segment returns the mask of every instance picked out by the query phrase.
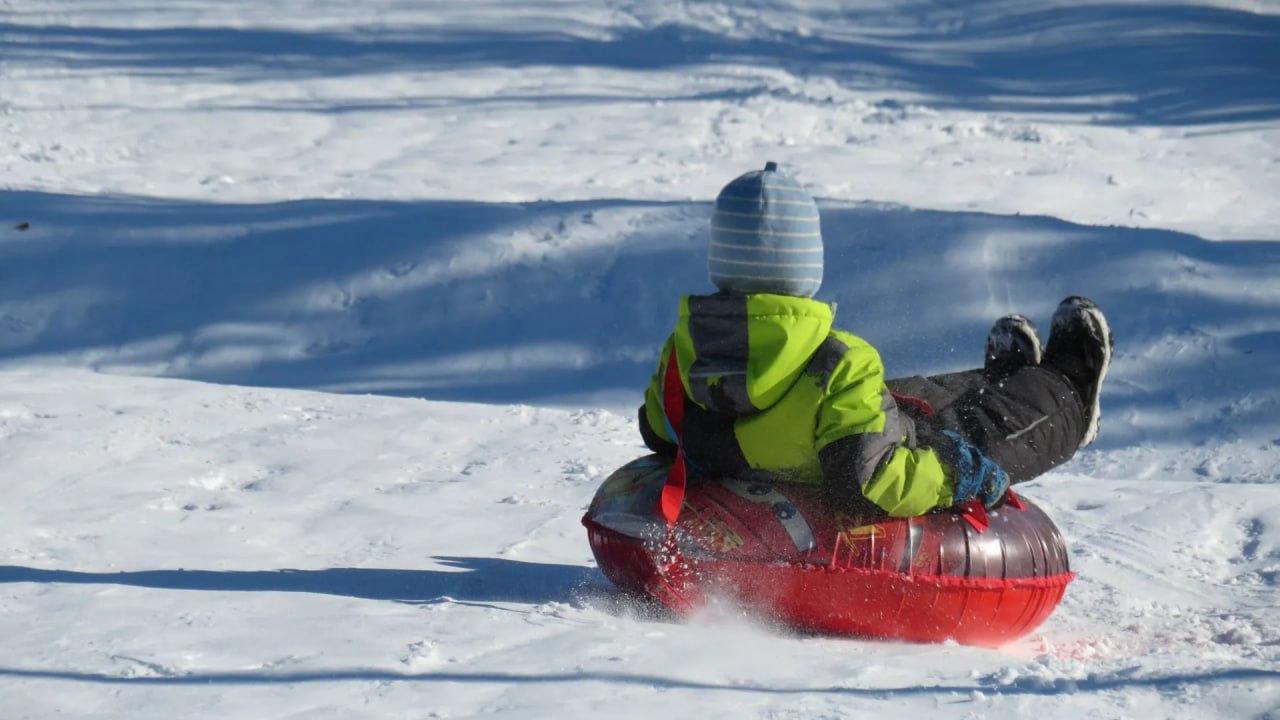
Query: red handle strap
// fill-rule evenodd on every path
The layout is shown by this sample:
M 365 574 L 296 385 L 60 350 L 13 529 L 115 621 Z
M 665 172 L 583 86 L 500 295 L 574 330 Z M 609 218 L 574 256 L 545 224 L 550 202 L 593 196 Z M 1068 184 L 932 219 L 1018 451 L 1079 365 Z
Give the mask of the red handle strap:
M 663 409 L 670 428 L 674 432 L 677 450 L 675 459 L 670 469 L 655 510 L 662 516 L 668 526 L 674 526 L 683 503 L 687 481 L 687 475 L 682 441 L 685 394 L 679 371 L 676 351 L 674 346 L 669 357 L 664 378 Z
M 926 400 L 922 398 L 894 392 L 890 392 L 891 395 L 899 407 L 910 412 L 914 412 L 927 417 L 935 417 L 937 413 L 936 409 Z
M 959 511 L 964 520 L 972 526 L 979 533 L 985 532 L 990 527 L 990 520 L 988 511 L 980 499 L 975 499 L 959 507 Z M 1028 508 L 1011 489 L 1006 491 L 1005 503 L 1007 507 L 1022 511 Z

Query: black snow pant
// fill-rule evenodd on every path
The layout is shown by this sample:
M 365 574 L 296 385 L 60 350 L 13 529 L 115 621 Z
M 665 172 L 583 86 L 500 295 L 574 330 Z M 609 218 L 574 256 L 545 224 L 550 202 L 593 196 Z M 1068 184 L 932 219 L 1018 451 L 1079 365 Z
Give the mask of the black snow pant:
M 1012 484 L 1030 480 L 1069 460 L 1078 448 L 1085 432 L 1085 416 L 1079 393 L 1063 373 L 1050 366 L 1025 366 L 1001 377 L 992 377 L 982 370 L 972 370 L 927 377 L 917 376 L 887 380 L 888 387 L 895 395 L 924 400 L 935 414 L 900 397 L 899 408 L 916 422 L 918 442 L 927 445 L 930 434 L 947 429 L 956 431 L 1004 469 Z

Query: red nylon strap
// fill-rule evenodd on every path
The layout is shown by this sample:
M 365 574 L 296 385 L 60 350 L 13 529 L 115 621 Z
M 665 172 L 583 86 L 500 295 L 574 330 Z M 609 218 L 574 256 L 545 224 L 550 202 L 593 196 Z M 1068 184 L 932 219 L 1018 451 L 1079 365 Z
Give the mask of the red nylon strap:
M 961 516 L 967 522 L 979 533 L 985 532 L 990 527 L 990 519 L 986 508 L 983 504 L 981 500 L 973 500 L 966 503 L 959 508 Z
M 1012 489 L 1006 490 L 1006 501 L 1008 505 L 1019 510 L 1026 510 L 1027 506 L 1021 500 L 1013 491 Z
M 676 457 L 670 469 L 656 509 L 670 527 L 674 525 L 683 503 L 687 481 L 686 469 L 682 442 L 685 395 L 680 375 L 675 347 L 669 357 L 664 378 L 663 408 L 668 423 L 675 434 L 675 440 L 677 447 Z
M 914 410 L 928 417 L 936 416 L 937 412 L 930 403 L 922 398 L 892 392 L 890 393 L 900 407 L 905 409 Z
M 974 499 L 959 507 L 960 515 L 979 533 L 985 532 L 990 527 L 990 519 L 988 511 L 981 500 Z M 1028 508 L 1011 489 L 1006 491 L 1006 505 L 1011 508 L 1024 511 Z

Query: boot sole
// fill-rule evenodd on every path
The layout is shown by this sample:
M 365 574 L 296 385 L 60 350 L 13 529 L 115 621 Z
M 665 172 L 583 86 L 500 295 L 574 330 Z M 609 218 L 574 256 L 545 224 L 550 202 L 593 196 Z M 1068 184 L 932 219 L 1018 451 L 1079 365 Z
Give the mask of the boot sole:
M 1091 301 L 1081 298 L 1071 302 L 1070 312 L 1082 316 L 1086 331 L 1098 342 L 1104 351 L 1086 412 L 1087 426 L 1079 448 L 1083 448 L 1093 443 L 1098 438 L 1100 422 L 1100 403 L 1101 389 L 1111 361 L 1112 353 L 1112 337 L 1108 322 L 1099 307 Z M 1057 327 L 1059 323 L 1054 322 L 1052 326 Z
M 1016 343 L 1013 339 L 1015 335 L 1021 334 L 1026 338 L 1033 357 L 1029 358 L 1026 364 L 1037 365 L 1042 361 L 1043 349 L 1037 330 L 1029 318 L 1015 314 L 1000 318 L 991 332 L 988 333 L 985 355 L 985 366 L 990 364 L 995 357 L 1008 352 L 1013 352 Z M 997 329 L 1002 331 L 1001 336 L 1007 336 L 1009 343 L 1007 347 L 998 342 L 993 342 L 996 336 Z

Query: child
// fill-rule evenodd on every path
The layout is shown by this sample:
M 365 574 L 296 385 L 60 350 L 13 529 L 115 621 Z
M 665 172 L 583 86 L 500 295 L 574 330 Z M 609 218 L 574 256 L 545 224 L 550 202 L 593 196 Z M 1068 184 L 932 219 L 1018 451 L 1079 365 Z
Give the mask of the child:
M 768 162 L 763 171 L 745 173 L 725 187 L 717 198 L 711 222 L 709 274 L 719 293 L 681 298 L 677 326 L 666 342 L 639 415 L 641 436 L 652 450 L 674 458 L 679 443 L 690 470 L 700 475 L 823 483 L 832 502 L 849 511 L 911 516 L 977 499 L 990 506 L 999 501 L 1010 484 L 1031 479 L 1064 462 L 1097 437 L 1101 385 L 1111 358 L 1111 337 L 1104 315 L 1094 303 L 1082 297 L 1065 298 L 1054 313 L 1048 345 L 1043 350 L 1032 322 L 1016 314 L 999 319 L 988 336 L 984 368 L 934 377 L 913 377 L 887 382 L 878 352 L 863 339 L 833 328 L 833 306 L 812 299 L 822 282 L 823 248 L 817 204 L 798 183 Z M 664 382 L 673 357 L 684 392 L 664 396 Z M 680 438 L 666 419 L 675 411 L 682 417 Z

